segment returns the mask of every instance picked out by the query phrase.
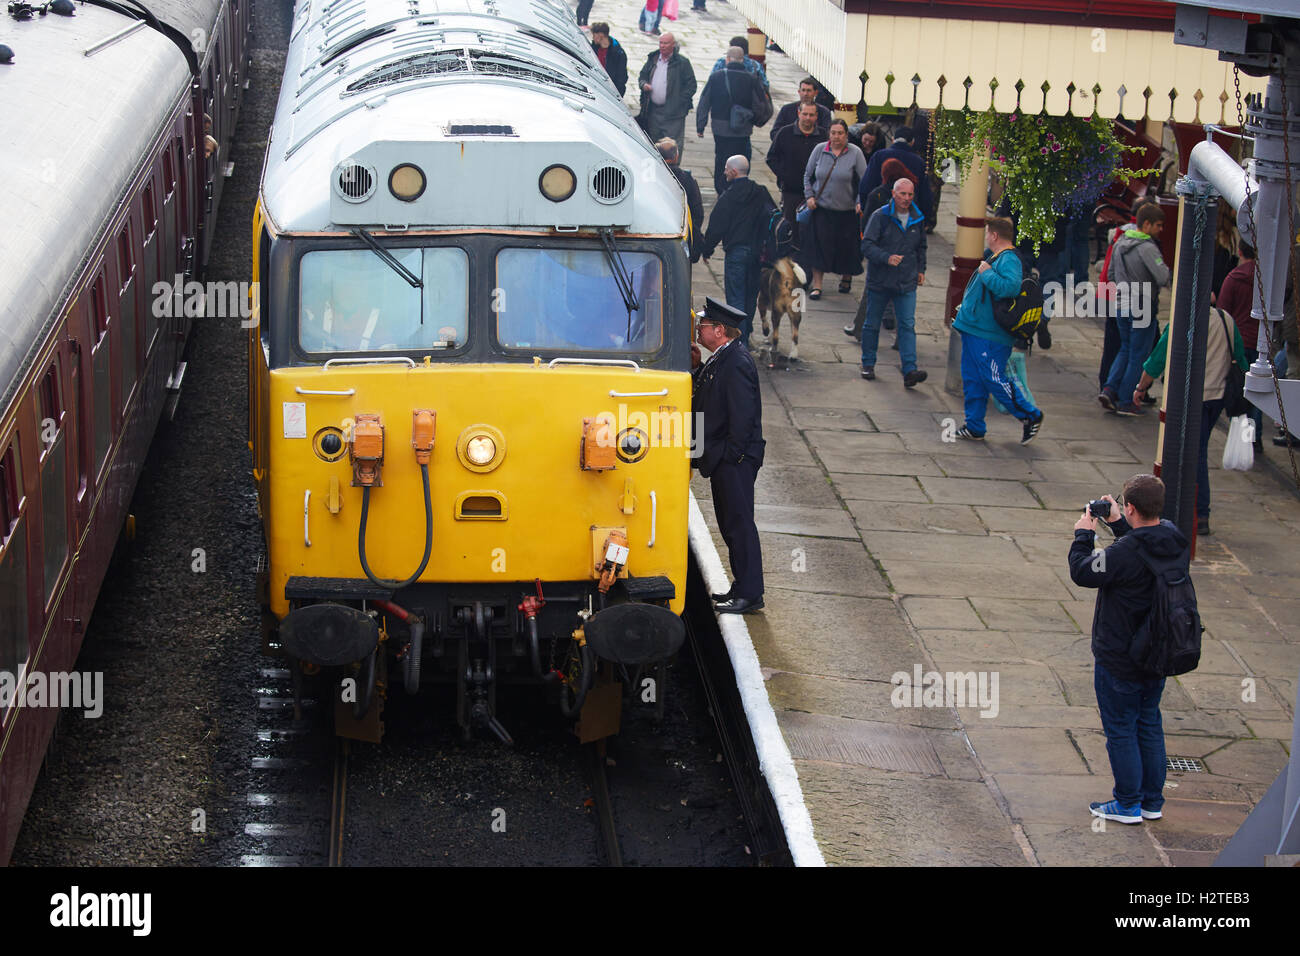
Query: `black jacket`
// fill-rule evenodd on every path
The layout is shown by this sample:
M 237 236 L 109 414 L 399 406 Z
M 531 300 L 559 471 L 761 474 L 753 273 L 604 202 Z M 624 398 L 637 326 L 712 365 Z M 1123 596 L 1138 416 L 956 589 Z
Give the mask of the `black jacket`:
M 705 225 L 701 191 L 692 174 L 678 165 L 669 165 L 670 169 L 684 189 L 691 218 L 691 229 L 690 258 L 692 262 L 698 261 L 702 245 Z
M 896 158 L 906 166 L 917 178 L 915 198 L 927 214 L 932 213 L 934 209 L 930 192 L 929 179 L 925 172 L 925 161 L 923 157 L 901 142 L 897 141 L 886 149 L 877 149 L 870 158 L 866 171 L 859 185 L 859 203 L 864 205 L 871 192 L 882 183 L 882 168 L 885 161 L 891 158 Z
M 627 56 L 625 51 L 616 39 L 611 38 L 610 46 L 606 53 L 605 69 L 621 96 L 625 94 L 627 81 Z M 596 42 L 591 43 L 593 51 L 599 59 L 600 47 Z
M 734 180 L 717 201 L 711 214 L 700 252 L 704 257 L 710 257 L 720 242 L 727 249 L 735 246 L 750 245 L 757 256 L 765 220 L 776 207 L 766 188 L 745 176 Z
M 799 109 L 803 103 L 800 99 L 781 107 L 774 118 L 770 136 L 774 141 L 780 129 L 797 122 Z M 818 111 L 817 127 L 827 129 L 834 118 L 833 114 L 830 110 L 818 103 L 817 107 Z
M 782 192 L 791 192 L 803 195 L 803 175 L 813 149 L 828 140 L 828 128 L 817 126 L 811 134 L 803 134 L 796 123 L 785 127 L 774 134 L 771 146 L 766 156 L 766 162 L 776 176 L 778 185 Z
M 749 137 L 753 130 L 753 122 L 734 128 L 730 122 L 732 104 L 741 106 L 752 111 L 756 93 L 761 90 L 761 81 L 745 70 L 743 63 L 732 62 L 723 70 L 711 74 L 700 95 L 696 110 L 696 120 L 697 132 L 702 133 L 711 116 L 711 128 L 714 136 L 735 137 Z
M 1129 648 L 1135 634 L 1150 612 L 1154 589 L 1153 575 L 1139 556 L 1139 550 L 1164 561 L 1181 556 L 1184 563 L 1190 560 L 1189 545 L 1180 530 L 1165 518 L 1157 525 L 1132 529 L 1123 517 L 1111 526 L 1117 538 L 1101 555 L 1093 556 L 1094 536 L 1091 531 L 1077 530 L 1069 554 L 1070 578 L 1081 587 L 1098 588 L 1092 631 L 1092 650 L 1095 658 L 1116 678 L 1133 681 L 1151 679 L 1129 658 Z
M 762 437 L 761 408 L 758 373 L 752 357 L 739 339 L 734 339 L 694 372 L 693 409 L 702 418 L 702 434 L 695 433 L 692 440 L 702 443 L 702 453 L 692 459 L 692 464 L 705 477 L 711 476 L 721 462 L 738 463 L 742 460 L 752 460 L 756 468 L 762 465 L 765 443 Z

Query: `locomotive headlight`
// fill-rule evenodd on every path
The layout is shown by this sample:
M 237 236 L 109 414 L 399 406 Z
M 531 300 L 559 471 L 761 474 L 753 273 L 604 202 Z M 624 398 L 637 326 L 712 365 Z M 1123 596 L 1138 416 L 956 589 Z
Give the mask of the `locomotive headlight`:
M 499 466 L 504 459 L 506 448 L 504 435 L 495 427 L 484 424 L 476 424 L 463 429 L 457 440 L 457 455 L 463 466 L 469 470 L 478 473 L 490 472 Z
M 480 466 L 487 465 L 496 455 L 496 446 L 490 437 L 481 435 L 470 439 L 466 447 L 466 456 L 472 464 Z
M 576 176 L 572 170 L 566 166 L 559 164 L 555 164 L 546 168 L 539 178 L 539 188 L 543 195 L 548 199 L 554 202 L 561 202 L 573 195 L 576 190 Z
M 402 164 L 392 170 L 389 177 L 389 190 L 397 199 L 408 202 L 412 202 L 420 197 L 426 188 L 427 183 L 425 175 L 419 167 L 411 164 Z

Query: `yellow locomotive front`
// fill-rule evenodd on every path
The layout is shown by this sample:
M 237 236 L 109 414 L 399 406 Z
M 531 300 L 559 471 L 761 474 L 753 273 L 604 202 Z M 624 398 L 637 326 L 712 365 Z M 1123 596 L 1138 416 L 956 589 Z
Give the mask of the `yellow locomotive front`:
M 249 336 L 254 471 L 270 557 L 265 592 L 284 653 L 305 670 L 340 667 L 339 732 L 375 740 L 386 671 L 413 694 L 424 684 L 454 684 L 458 718 L 468 735 L 475 726 L 510 739 L 494 713 L 498 688 L 517 681 L 554 683 L 566 715 L 583 717 L 584 737 L 614 731 L 621 700 L 602 663 L 645 666 L 671 658 L 682 642 L 691 421 L 689 269 L 680 237 L 615 237 L 611 232 L 540 237 L 484 230 L 404 236 L 358 228 L 346 236 L 275 235 L 259 207 L 254 231 L 261 320 Z

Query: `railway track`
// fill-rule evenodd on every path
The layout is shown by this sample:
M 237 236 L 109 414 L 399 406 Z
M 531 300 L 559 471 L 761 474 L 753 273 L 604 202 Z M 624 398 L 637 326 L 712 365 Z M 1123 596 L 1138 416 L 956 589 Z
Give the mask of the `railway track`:
M 610 867 L 623 867 L 623 861 L 606 770 L 605 746 L 602 742 L 590 743 L 584 747 L 586 762 L 592 789 L 594 808 L 597 818 L 599 835 L 606 861 Z

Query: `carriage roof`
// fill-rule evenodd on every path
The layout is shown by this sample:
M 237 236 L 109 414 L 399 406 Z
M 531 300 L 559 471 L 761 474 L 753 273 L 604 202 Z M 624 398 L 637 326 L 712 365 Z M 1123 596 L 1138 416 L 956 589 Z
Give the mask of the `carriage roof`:
M 125 192 L 169 110 L 188 87 L 190 73 L 176 45 L 146 26 L 88 56 L 84 51 L 135 23 L 111 10 L 86 5 L 69 18 L 52 14 L 22 22 L 7 18 L 0 26 L 0 41 L 14 49 L 14 62 L 0 68 L 0 235 L 0 382 L 6 406 L 56 309 L 61 309 L 87 253 L 126 197 Z M 189 24 L 202 22 L 196 11 L 219 8 L 218 0 L 190 4 Z

